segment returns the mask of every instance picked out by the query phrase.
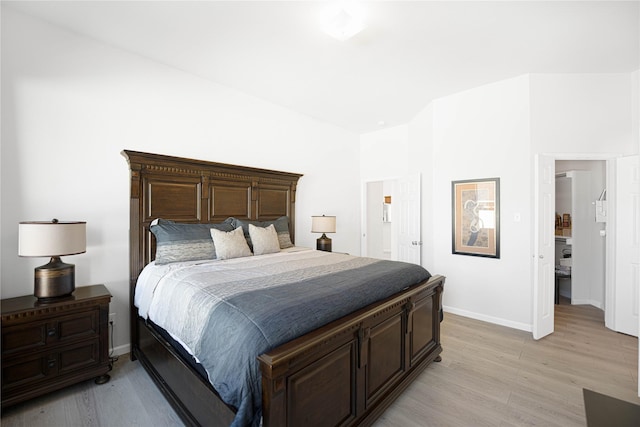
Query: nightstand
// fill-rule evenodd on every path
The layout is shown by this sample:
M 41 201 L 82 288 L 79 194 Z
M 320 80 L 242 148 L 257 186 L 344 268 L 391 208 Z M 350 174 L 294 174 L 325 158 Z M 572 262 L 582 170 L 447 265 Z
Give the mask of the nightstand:
M 1 300 L 2 372 L 1 380 L 2 408 L 91 378 L 96 378 L 96 383 L 101 384 L 109 380 L 108 318 L 111 295 L 103 284 L 83 287 L 78 287 L 71 296 L 51 302 L 41 303 L 32 295 Z

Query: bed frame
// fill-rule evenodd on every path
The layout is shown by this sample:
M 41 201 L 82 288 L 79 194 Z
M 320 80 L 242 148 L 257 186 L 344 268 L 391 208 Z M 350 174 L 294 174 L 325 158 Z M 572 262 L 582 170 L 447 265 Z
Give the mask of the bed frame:
M 257 355 L 261 366 L 263 394 L 263 423 L 264 427 L 297 426 L 337 426 L 370 425 L 432 360 L 439 361 L 442 349 L 440 342 L 441 295 L 445 278 L 439 275 L 384 300 L 366 307 L 261 355 Z M 241 219 L 267 220 L 286 215 L 290 218 L 291 239 L 295 242 L 295 195 L 299 174 L 246 167 L 124 150 L 123 154 L 129 162 L 131 179 L 130 216 L 130 267 L 131 359 L 138 359 L 187 425 L 228 426 L 234 418 L 234 409 L 224 403 L 210 384 L 149 324 L 139 317 L 133 299 L 137 278 L 144 266 L 154 258 L 155 242 L 149 227 L 152 220 L 159 217 L 187 223 L 220 222 L 231 216 Z

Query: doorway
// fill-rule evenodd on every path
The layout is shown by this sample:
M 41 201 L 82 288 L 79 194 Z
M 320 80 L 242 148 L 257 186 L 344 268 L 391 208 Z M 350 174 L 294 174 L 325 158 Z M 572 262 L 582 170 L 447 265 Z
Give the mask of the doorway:
M 614 290 L 616 279 L 613 267 L 615 263 L 616 221 L 616 166 L 617 156 L 589 155 L 572 155 L 568 156 L 539 154 L 535 156 L 534 180 L 535 186 L 534 216 L 533 299 L 533 319 L 532 330 L 534 339 L 539 339 L 554 332 L 554 302 L 556 250 L 555 246 L 556 226 L 555 194 L 556 190 L 556 161 L 599 161 L 604 163 L 593 163 L 600 165 L 604 164 L 605 181 L 604 185 L 607 190 L 608 203 L 606 228 L 604 233 L 609 235 L 605 243 L 604 270 L 604 297 L 593 297 L 605 310 L 605 325 L 610 328 L 609 312 L 613 310 L 611 294 Z M 577 259 L 580 252 L 587 253 L 590 240 L 594 236 L 590 236 L 581 243 L 572 238 L 574 244 L 572 250 L 573 263 Z M 581 224 L 593 224 L 595 220 L 591 205 L 586 209 L 577 210 L 575 214 L 583 217 Z M 584 273 L 588 268 L 579 269 L 574 266 L 572 273 L 572 282 L 587 283 L 590 278 L 584 279 Z M 589 203 L 595 204 L 601 193 L 593 194 L 583 188 Z M 592 294 L 597 295 L 596 291 L 590 288 L 581 294 L 581 298 L 589 303 Z M 583 167 L 589 163 L 573 165 Z M 585 255 L 579 257 L 585 260 Z
M 363 254 L 368 257 L 388 260 L 395 259 L 395 254 L 393 250 L 395 246 L 396 233 L 393 232 L 394 218 L 393 205 L 396 180 L 385 180 L 383 181 L 372 181 L 366 183 L 365 214 L 366 219 L 363 233 L 365 250 Z
M 555 278 L 559 302 L 567 302 L 573 305 L 589 305 L 605 310 L 607 225 L 607 166 L 604 160 L 555 160 L 555 210 L 556 214 L 555 229 Z
M 420 174 L 413 174 L 394 179 L 364 182 L 361 252 L 363 256 L 407 262 L 421 265 L 421 179 Z
M 597 233 L 604 232 L 606 237 L 604 274 L 605 278 L 604 296 L 600 299 L 599 293 L 590 288 L 586 303 L 602 301 L 605 317 L 605 326 L 612 330 L 638 336 L 639 323 L 638 308 L 640 304 L 640 248 L 640 160 L 638 155 L 604 157 L 600 155 L 584 155 L 580 159 L 540 154 L 535 156 L 535 195 L 533 290 L 533 337 L 538 340 L 554 331 L 554 290 L 555 286 L 554 273 L 555 250 L 554 243 L 555 230 L 554 226 L 555 208 L 555 161 L 560 160 L 600 160 L 605 162 L 606 176 L 606 227 Z M 576 250 L 583 246 L 576 243 L 571 255 L 577 259 Z M 592 203 L 595 204 L 599 196 L 592 195 Z M 579 269 L 574 266 L 573 274 L 578 274 Z

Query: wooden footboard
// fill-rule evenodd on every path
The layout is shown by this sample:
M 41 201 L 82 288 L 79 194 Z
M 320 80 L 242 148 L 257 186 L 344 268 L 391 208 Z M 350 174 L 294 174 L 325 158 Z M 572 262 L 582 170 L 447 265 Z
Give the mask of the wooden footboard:
M 264 426 L 335 426 L 370 425 L 430 362 L 438 358 L 441 352 L 440 337 L 441 295 L 445 278 L 441 276 L 434 276 L 428 281 L 403 293 L 359 311 L 260 356 L 262 375 Z

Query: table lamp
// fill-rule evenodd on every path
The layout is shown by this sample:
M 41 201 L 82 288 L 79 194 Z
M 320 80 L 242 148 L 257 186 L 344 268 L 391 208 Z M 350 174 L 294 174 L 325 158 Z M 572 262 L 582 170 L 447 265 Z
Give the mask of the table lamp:
M 24 257 L 51 257 L 49 263 L 35 268 L 34 295 L 41 300 L 53 299 L 70 295 L 75 289 L 75 266 L 61 261 L 60 256 L 72 255 L 86 252 L 86 222 L 75 221 L 71 222 L 62 222 L 55 219 L 49 222 L 19 222 L 19 244 L 18 255 Z
M 321 216 L 312 216 L 312 232 L 317 233 L 323 233 L 321 237 L 317 239 L 317 250 L 332 252 L 332 244 L 331 239 L 327 237 L 325 233 L 336 233 L 336 216 L 327 216 L 323 215 Z

